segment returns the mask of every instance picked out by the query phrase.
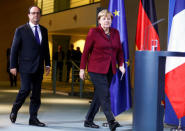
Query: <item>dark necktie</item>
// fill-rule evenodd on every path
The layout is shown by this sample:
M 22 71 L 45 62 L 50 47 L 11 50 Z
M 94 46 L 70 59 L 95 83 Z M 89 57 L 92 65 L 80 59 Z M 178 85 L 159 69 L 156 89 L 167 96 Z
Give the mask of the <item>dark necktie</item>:
M 33 26 L 35 27 L 35 37 L 38 44 L 40 44 L 39 34 L 38 33 L 37 26 Z

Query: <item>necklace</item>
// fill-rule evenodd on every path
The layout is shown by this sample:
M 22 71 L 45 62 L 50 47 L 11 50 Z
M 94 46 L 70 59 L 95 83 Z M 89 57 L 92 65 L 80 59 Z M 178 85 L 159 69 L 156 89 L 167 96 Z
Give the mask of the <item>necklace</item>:
M 110 32 L 105 32 L 106 35 L 110 35 Z
M 110 35 L 110 32 L 108 31 L 104 33 L 107 35 Z

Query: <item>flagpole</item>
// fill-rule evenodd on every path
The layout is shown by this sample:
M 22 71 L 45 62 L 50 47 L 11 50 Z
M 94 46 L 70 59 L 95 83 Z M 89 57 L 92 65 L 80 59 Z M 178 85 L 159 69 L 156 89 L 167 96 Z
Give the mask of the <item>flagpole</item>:
M 182 126 L 182 122 L 180 117 L 179 122 L 179 124 L 177 128 L 172 128 L 171 131 L 181 131 L 185 131 L 185 130 L 183 130 Z

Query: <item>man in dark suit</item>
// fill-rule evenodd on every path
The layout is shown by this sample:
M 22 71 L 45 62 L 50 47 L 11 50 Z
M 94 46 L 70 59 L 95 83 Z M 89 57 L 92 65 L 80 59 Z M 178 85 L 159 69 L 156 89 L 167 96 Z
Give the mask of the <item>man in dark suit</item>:
M 72 61 L 76 60 L 75 59 L 74 56 L 75 58 L 75 53 L 76 51 L 74 49 L 74 45 L 72 44 L 70 44 L 70 49 L 68 49 L 67 54 L 67 58 L 66 62 L 67 68 L 67 77 L 66 82 L 69 82 L 70 72 L 70 71 L 72 67 Z
M 29 121 L 29 125 L 41 126 L 45 126 L 45 124 L 39 121 L 37 117 L 37 115 L 41 102 L 40 98 L 41 94 L 41 85 L 43 77 L 44 69 L 44 63 L 46 67 L 45 69 L 46 73 L 47 76 L 49 74 L 50 70 L 50 58 L 49 53 L 48 38 L 48 34 L 47 29 L 40 25 L 39 26 L 39 21 L 41 16 L 41 12 L 40 8 L 36 6 L 33 6 L 29 8 L 28 16 L 29 20 L 30 21 L 26 24 L 21 26 L 16 29 L 11 49 L 10 62 L 10 72 L 14 75 L 18 74 L 17 73 L 17 68 L 19 64 L 19 69 L 21 81 L 21 87 L 18 93 L 15 101 L 13 105 L 12 110 L 10 114 L 10 119 L 12 123 L 15 123 L 17 115 L 18 112 L 25 100 L 29 94 L 31 90 L 32 92 L 30 99 L 30 107 L 29 111 L 30 115 Z
M 62 51 L 62 46 L 60 45 L 58 46 L 58 50 L 59 51 L 55 52 L 53 59 L 57 61 L 57 73 L 58 71 L 57 75 L 59 72 L 59 81 L 62 81 L 63 69 L 63 65 L 64 61 L 63 63 L 65 56 L 63 49 Z

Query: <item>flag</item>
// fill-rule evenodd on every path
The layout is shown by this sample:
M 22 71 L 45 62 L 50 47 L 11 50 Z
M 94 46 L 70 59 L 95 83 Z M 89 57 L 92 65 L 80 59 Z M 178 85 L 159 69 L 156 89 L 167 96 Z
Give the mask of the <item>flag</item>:
M 136 38 L 136 50 L 154 50 L 152 47 L 156 47 L 155 50 L 159 50 L 160 50 L 160 45 L 158 33 L 157 20 L 155 8 L 154 0 L 140 0 L 139 6 L 138 17 L 137 23 Z
M 119 115 L 121 113 L 124 111 L 128 110 L 131 106 L 131 97 L 130 78 L 130 72 L 129 59 L 128 40 L 127 31 L 126 18 L 125 13 L 124 0 L 110 0 L 109 3 L 109 10 L 113 15 L 112 27 L 117 29 L 119 31 L 120 35 L 120 39 L 121 41 L 124 54 L 124 58 L 125 68 L 126 71 L 122 79 L 123 80 L 120 80 L 121 76 L 121 73 L 118 69 L 116 75 L 114 75 L 110 86 L 110 90 L 111 106 L 112 111 L 115 116 Z
M 165 82 L 166 103 L 165 118 L 165 122 L 169 124 L 174 124 L 178 125 L 178 119 L 181 119 L 184 115 L 185 117 L 185 58 L 181 57 L 168 57 L 166 61 Z M 185 43 L 184 45 L 185 39 L 185 24 L 184 26 L 185 20 L 185 0 L 170 0 L 169 3 L 169 14 L 168 35 L 168 51 L 183 52 L 185 52 Z M 182 119 L 182 125 L 185 121 L 185 119 Z

